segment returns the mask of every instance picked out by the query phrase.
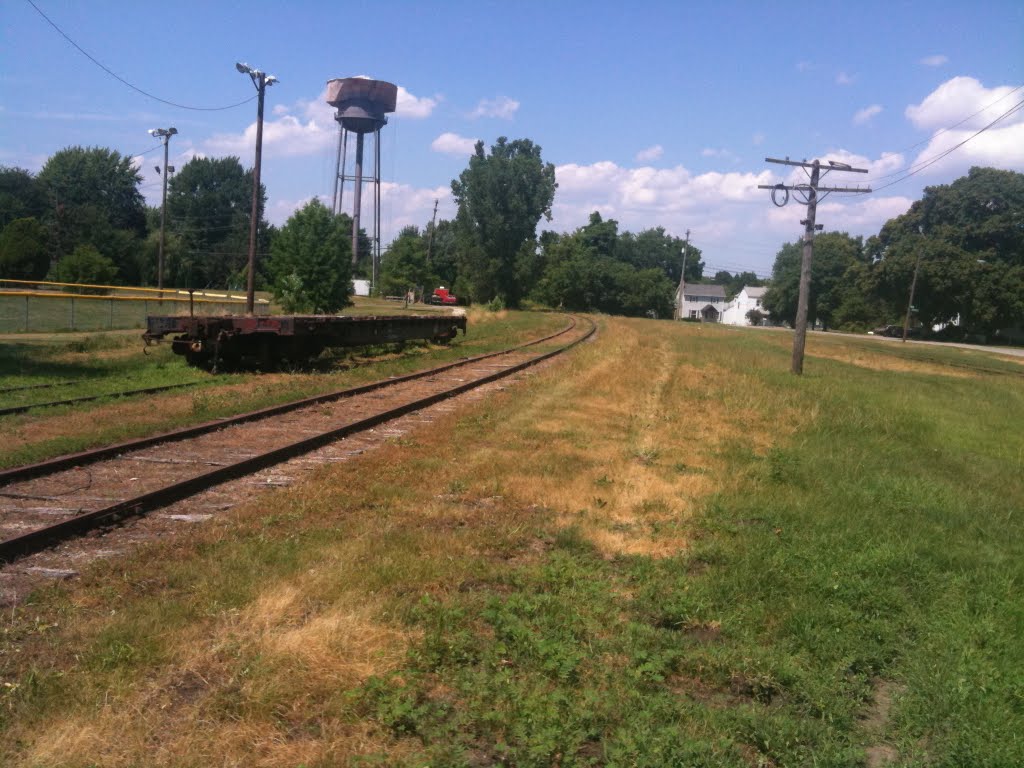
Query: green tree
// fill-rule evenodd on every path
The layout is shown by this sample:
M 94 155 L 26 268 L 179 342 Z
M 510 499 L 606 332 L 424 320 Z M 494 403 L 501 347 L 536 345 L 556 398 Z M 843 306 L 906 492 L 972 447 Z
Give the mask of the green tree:
M 69 255 L 62 257 L 51 270 L 48 279 L 58 282 L 103 285 L 111 284 L 117 275 L 117 268 L 113 261 L 101 254 L 97 249 L 90 245 L 80 245 Z
M 668 235 L 662 226 L 644 230 L 637 234 L 627 232 L 622 234 L 617 245 L 617 258 L 628 263 L 637 269 L 659 268 L 674 286 L 678 285 L 683 264 L 683 250 L 686 249 L 686 282 L 698 282 L 702 280 L 704 267 L 701 250 L 679 238 Z
M 184 245 L 185 254 L 178 268 L 171 264 L 165 277 L 165 284 L 183 287 L 188 275 L 179 270 L 190 263 L 194 286 L 228 286 L 232 284 L 243 284 L 248 261 L 253 182 L 251 170 L 245 170 L 237 157 L 215 158 L 196 158 L 187 162 L 169 182 L 167 230 L 180 236 Z M 270 245 L 270 232 L 264 217 L 266 190 L 261 184 L 257 238 L 257 274 L 268 274 L 265 264 Z
M 544 234 L 541 239 L 543 273 L 531 295 L 534 300 L 550 306 L 582 311 L 597 311 L 613 314 L 664 317 L 671 316 L 674 286 L 660 268 L 638 269 L 603 252 L 617 250 L 607 238 L 594 239 L 594 225 L 602 223 L 592 217 L 590 224 L 569 235 Z
M 32 174 L 25 169 L 4 166 L 0 166 L 0 230 L 12 222 L 24 218 L 33 218 L 41 220 L 47 209 L 45 190 Z
M 136 253 L 139 239 L 146 234 L 145 204 L 138 188 L 141 179 L 130 158 L 108 148 L 75 146 L 63 149 L 50 157 L 37 177 L 37 181 L 52 203 L 52 213 L 48 213 L 58 255 L 69 255 L 80 245 L 88 244 L 114 263 L 122 280 L 134 282 L 138 277 Z
M 861 238 L 854 238 L 845 233 L 831 232 L 815 236 L 808 306 L 808 322 L 812 324 L 819 321 L 825 328 L 834 327 L 834 316 L 848 294 L 856 289 L 847 273 L 857 264 L 866 260 Z M 793 325 L 796 317 L 803 246 L 800 242 L 785 244 L 777 255 L 773 267 L 771 283 L 763 298 L 763 305 L 775 320 Z
M 279 232 L 273 243 L 270 264 L 275 296 L 288 312 L 333 313 L 348 304 L 352 288 L 350 229 L 345 230 L 345 221 L 335 215 L 315 198 L 293 214 Z
M 426 257 L 426 245 L 417 227 L 407 225 L 399 234 L 382 256 L 380 290 L 385 295 L 403 295 L 410 289 L 421 287 L 429 293 L 436 287 L 437 278 L 428 267 Z
M 39 280 L 44 278 L 48 270 L 50 263 L 47 232 L 40 222 L 34 218 L 29 217 L 15 220 L 6 226 L 0 234 L 0 277 L 10 279 Z
M 425 254 L 429 248 L 429 259 L 428 263 L 430 271 L 436 278 L 439 283 L 448 286 L 456 286 L 458 281 L 458 258 L 457 235 L 455 222 L 447 220 L 440 220 L 435 223 L 428 223 L 421 234 Z
M 528 139 L 519 139 L 511 142 L 501 136 L 486 156 L 483 141 L 477 142 L 474 154 L 459 179 L 452 182 L 452 191 L 458 206 L 457 222 L 460 246 L 460 275 L 468 286 L 474 301 L 488 301 L 499 296 L 507 306 L 516 307 L 529 288 L 519 282 L 523 245 L 536 237 L 536 227 L 542 217 L 550 220 L 556 185 L 554 164 L 542 162 L 541 148 Z
M 887 221 L 877 237 L 868 241 L 868 251 L 874 262 L 872 289 L 874 299 L 905 311 L 915 263 L 919 265 L 914 301 L 917 318 L 926 326 L 957 322 L 961 333 L 994 335 L 998 330 L 1021 324 L 1021 295 L 1024 291 L 1020 276 L 1024 268 L 1024 173 L 976 167 L 951 184 L 925 188 L 923 198 L 915 202 L 906 213 Z

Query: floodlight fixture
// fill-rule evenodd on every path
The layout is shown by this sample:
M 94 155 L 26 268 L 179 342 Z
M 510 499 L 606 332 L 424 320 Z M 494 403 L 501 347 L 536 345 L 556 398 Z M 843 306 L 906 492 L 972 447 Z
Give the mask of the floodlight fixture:
M 163 285 L 163 275 L 164 257 L 167 185 L 167 173 L 161 173 L 161 166 L 157 165 L 154 170 L 163 177 L 160 237 L 157 270 L 157 284 L 158 290 L 162 291 Z M 169 142 L 170 138 L 178 133 L 175 127 L 149 129 L 150 136 L 161 138 L 164 148 L 164 161 L 163 168 L 167 171 L 174 171 L 168 164 Z M 162 293 L 159 293 L 160 298 L 162 301 Z
M 253 169 L 253 199 L 251 212 L 247 280 L 246 314 L 250 316 L 254 313 L 254 285 L 256 249 L 256 238 L 259 219 L 259 201 L 264 103 L 265 91 L 267 86 L 277 82 L 277 78 L 241 62 L 237 62 L 235 66 L 239 73 L 249 75 L 258 94 L 257 121 L 255 155 L 255 161 Z

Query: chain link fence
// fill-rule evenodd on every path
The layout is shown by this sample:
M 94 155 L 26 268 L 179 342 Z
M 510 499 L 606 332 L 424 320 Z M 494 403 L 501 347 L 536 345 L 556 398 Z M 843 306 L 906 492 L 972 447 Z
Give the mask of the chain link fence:
M 24 283 L 20 281 L 0 281 L 0 333 L 75 331 L 88 331 L 145 328 L 147 315 L 216 315 L 237 314 L 245 312 L 245 297 L 204 291 L 187 292 L 174 289 L 161 291 L 155 289 L 44 283 Z M 262 298 L 254 306 L 256 314 L 269 314 L 269 302 Z

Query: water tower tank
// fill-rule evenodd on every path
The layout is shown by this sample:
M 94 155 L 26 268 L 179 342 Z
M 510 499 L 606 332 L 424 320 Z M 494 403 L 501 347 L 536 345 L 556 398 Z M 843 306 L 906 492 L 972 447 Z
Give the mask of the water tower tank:
M 345 129 L 360 134 L 369 133 L 377 130 L 387 123 L 386 114 L 396 111 L 397 93 L 397 86 L 389 82 L 362 78 L 352 77 L 329 80 L 327 84 L 327 96 L 326 101 L 337 109 L 336 118 Z

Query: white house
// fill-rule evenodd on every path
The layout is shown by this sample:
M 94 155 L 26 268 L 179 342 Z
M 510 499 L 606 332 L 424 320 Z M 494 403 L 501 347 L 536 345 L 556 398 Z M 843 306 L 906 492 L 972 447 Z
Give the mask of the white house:
M 694 319 L 706 322 L 719 322 L 726 304 L 724 287 L 720 285 L 681 282 L 676 293 L 676 319 Z
M 749 311 L 755 309 L 767 315 L 762 305 L 762 300 L 767 288 L 763 287 L 744 287 L 724 308 L 721 322 L 725 324 L 743 326 L 753 325 L 746 316 Z

